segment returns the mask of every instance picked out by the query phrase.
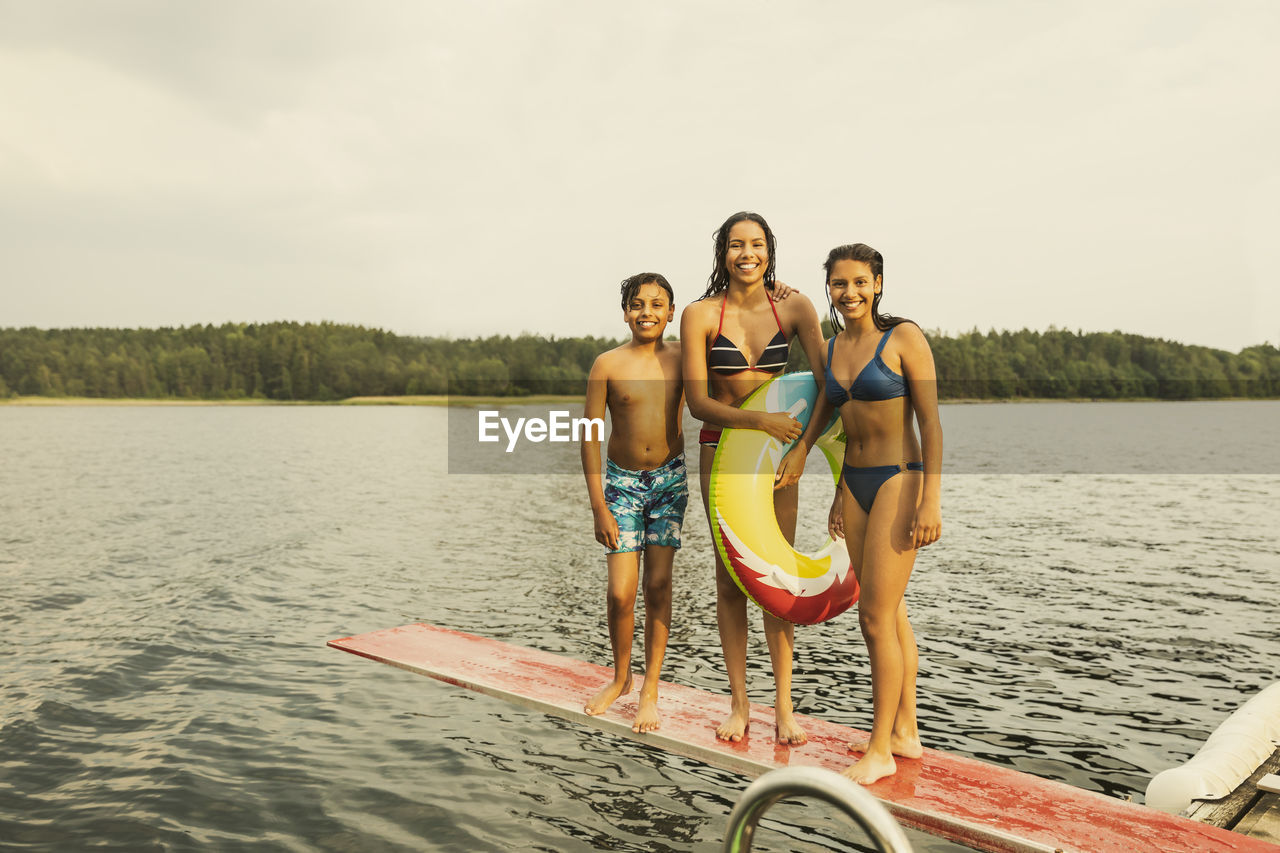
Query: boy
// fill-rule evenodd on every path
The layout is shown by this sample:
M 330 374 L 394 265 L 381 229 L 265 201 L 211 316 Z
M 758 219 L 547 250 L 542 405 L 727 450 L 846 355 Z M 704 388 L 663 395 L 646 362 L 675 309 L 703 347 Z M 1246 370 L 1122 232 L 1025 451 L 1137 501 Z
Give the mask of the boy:
M 633 732 L 658 730 L 657 688 L 668 637 L 671 611 L 671 573 L 688 499 L 682 430 L 683 390 L 680 343 L 663 341 L 663 333 L 675 314 L 672 286 L 658 273 L 642 273 L 621 282 L 623 316 L 632 333 L 631 341 L 598 356 L 590 372 L 584 407 L 586 418 L 603 418 L 607 406 L 612 423 L 605 475 L 601 476 L 600 442 L 588 433 L 581 446 L 581 458 L 594 519 L 595 539 L 605 546 L 608 575 L 607 616 L 614 663 L 614 678 L 584 704 L 588 715 L 602 715 L 619 696 L 630 693 L 632 683 L 631 662 L 635 602 L 641 552 L 644 556 L 645 650 L 644 676 Z

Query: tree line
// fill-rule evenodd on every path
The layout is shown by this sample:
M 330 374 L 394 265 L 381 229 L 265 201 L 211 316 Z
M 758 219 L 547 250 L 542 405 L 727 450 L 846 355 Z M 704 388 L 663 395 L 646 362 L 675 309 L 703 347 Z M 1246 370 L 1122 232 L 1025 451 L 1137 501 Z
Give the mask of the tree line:
M 460 340 L 406 336 L 349 324 L 272 322 L 147 329 L 0 329 L 0 397 L 19 395 L 212 400 L 255 398 L 272 400 L 329 401 L 355 396 L 580 394 L 595 356 L 625 340 L 587 337 L 498 336 Z M 929 331 L 942 399 L 1085 398 L 1189 399 L 1280 396 L 1280 349 L 1265 343 L 1236 353 L 1118 332 L 1086 333 L 1052 329 L 1046 332 L 973 332 L 951 336 Z M 793 346 L 788 369 L 809 369 L 802 350 Z

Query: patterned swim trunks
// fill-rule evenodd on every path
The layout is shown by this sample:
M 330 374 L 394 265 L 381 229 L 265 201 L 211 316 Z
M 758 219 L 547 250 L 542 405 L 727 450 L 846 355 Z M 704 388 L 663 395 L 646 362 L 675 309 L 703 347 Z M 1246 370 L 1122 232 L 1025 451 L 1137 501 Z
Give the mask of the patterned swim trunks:
M 682 453 L 652 471 L 633 471 L 620 467 L 611 460 L 607 461 L 604 496 L 608 507 L 619 527 L 619 548 L 608 553 L 641 551 L 647 545 L 680 547 L 680 534 L 689 496 L 684 458 Z

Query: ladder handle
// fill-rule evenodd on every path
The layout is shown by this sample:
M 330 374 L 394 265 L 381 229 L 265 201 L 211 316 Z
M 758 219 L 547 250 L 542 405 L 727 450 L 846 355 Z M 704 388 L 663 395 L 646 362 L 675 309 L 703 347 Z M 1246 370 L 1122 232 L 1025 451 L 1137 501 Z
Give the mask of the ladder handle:
M 780 800 L 795 796 L 814 797 L 835 805 L 867 834 L 879 850 L 889 853 L 911 853 L 911 847 L 901 828 L 884 806 L 860 785 L 835 772 L 815 767 L 788 767 L 770 771 L 759 778 L 746 789 L 731 813 L 722 849 L 723 853 L 746 853 L 750 851 L 756 826 L 766 811 Z

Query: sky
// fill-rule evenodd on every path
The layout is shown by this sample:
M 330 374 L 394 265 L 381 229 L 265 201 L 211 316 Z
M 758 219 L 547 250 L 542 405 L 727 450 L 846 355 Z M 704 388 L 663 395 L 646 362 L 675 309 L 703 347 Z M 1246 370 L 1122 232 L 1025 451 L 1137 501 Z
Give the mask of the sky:
M 778 235 L 778 275 L 826 310 L 821 264 L 832 246 L 866 241 L 886 256 L 884 310 L 946 333 L 994 329 L 1116 330 L 1227 349 L 1280 341 L 1280 190 L 1279 5 L 1274 0 L 1028 3 L 1017 0 L 934 2 L 490 2 L 233 0 L 162 2 L 0 0 L 0 327 L 147 327 L 283 320 L 354 323 L 412 335 L 472 337 L 496 334 L 624 336 L 618 282 L 637 271 L 661 271 L 674 285 L 678 309 L 702 293 L 712 266 L 712 233 L 735 210 L 759 211 Z

